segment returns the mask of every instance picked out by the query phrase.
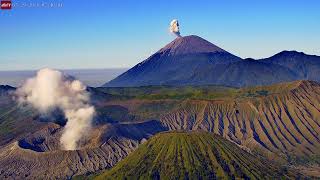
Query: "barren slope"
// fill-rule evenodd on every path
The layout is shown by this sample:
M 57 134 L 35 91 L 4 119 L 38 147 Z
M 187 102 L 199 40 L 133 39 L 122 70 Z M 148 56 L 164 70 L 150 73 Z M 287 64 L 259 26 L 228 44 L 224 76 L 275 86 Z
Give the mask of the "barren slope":
M 87 141 L 83 141 L 79 150 L 75 151 L 62 151 L 59 142 L 62 129 L 59 125 L 42 121 L 38 114 L 27 107 L 19 107 L 4 95 L 0 97 L 9 101 L 0 101 L 0 132 L 1 136 L 0 141 L 0 179 L 7 178 L 16 179 L 27 178 L 32 179 L 36 177 L 43 178 L 69 178 L 73 176 L 94 172 L 112 167 L 136 148 L 139 144 L 158 132 L 169 130 L 202 130 L 216 133 L 236 143 L 245 149 L 274 157 L 275 153 L 283 157 L 287 158 L 288 162 L 299 162 L 303 165 L 320 161 L 320 83 L 309 81 L 298 81 L 267 86 L 239 89 L 210 86 L 192 87 L 155 87 L 96 89 L 92 88 L 91 92 L 94 96 L 94 103 L 98 112 L 95 121 L 95 127 Z
M 84 142 L 79 150 L 71 151 L 65 151 L 61 149 L 59 141 L 62 128 L 56 124 L 50 124 L 46 127 L 35 133 L 31 134 L 25 138 L 10 144 L 0 150 L 0 179 L 6 178 L 15 179 L 32 179 L 36 178 L 45 179 L 67 179 L 75 175 L 84 174 L 112 167 L 119 161 L 125 157 L 139 145 L 143 141 L 150 136 L 158 132 L 163 130 L 159 123 L 153 121 L 148 122 L 131 124 L 120 124 L 99 126 L 92 131 L 88 141 Z
M 161 122 L 171 130 L 203 130 L 219 134 L 237 143 L 254 149 L 257 147 L 270 152 L 279 152 L 287 154 L 305 155 L 318 154 L 320 150 L 320 86 L 318 83 L 309 81 L 299 81 L 291 83 L 283 84 L 260 88 L 243 89 L 244 93 L 256 90 L 265 89 L 266 93 L 273 93 L 269 95 L 251 98 L 237 98 L 233 100 L 191 100 L 185 101 L 181 108 L 160 117 Z

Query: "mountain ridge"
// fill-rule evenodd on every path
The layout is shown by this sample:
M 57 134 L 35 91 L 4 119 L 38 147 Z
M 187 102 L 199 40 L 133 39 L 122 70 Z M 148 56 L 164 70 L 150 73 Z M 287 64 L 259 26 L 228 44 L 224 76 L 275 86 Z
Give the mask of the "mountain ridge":
M 311 80 L 320 81 L 320 77 L 316 74 L 320 74 L 320 56 L 310 55 L 294 51 L 283 51 L 275 55 L 268 58 L 255 60 L 249 58 L 243 59 L 230 53 L 202 38 L 194 35 L 177 38 L 143 61 L 119 76 L 103 85 L 106 87 L 135 87 L 151 85 L 174 85 L 178 86 L 185 85 L 218 85 L 240 87 L 266 85 L 297 80 Z
M 278 53 L 273 56 L 269 57 L 270 58 L 260 59 L 259 61 L 270 64 L 275 64 L 280 65 L 289 69 L 294 72 L 299 79 L 320 81 L 320 77 L 318 75 L 320 72 L 320 56 L 314 55 L 309 55 L 302 52 L 294 51 L 283 51 L 279 53 Z

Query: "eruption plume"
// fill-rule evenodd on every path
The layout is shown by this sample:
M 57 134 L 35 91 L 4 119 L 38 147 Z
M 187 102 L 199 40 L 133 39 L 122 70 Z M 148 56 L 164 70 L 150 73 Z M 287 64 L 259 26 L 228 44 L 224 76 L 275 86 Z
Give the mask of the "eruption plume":
M 170 29 L 170 32 L 176 35 L 176 36 L 181 37 L 179 28 L 179 24 L 177 19 L 175 19 L 171 21 L 169 31 Z
M 65 150 L 76 150 L 79 142 L 87 133 L 91 127 L 91 122 L 95 113 L 95 108 L 89 104 L 89 95 L 86 91 L 86 87 L 78 80 L 70 80 L 59 71 L 46 68 L 38 71 L 35 77 L 28 79 L 16 92 L 19 98 L 19 102 L 25 103 L 26 102 L 31 104 L 42 113 L 47 113 L 56 108 L 60 108 L 67 119 L 67 122 L 64 128 L 60 141 L 61 144 Z

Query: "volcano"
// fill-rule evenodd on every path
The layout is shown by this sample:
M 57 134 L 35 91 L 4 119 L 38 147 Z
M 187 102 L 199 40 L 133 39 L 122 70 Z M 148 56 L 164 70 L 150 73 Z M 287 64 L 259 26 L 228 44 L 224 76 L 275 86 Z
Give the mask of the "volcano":
M 103 85 L 107 87 L 129 87 L 155 85 L 171 85 L 175 86 L 188 85 L 218 85 L 240 87 L 263 85 L 268 85 L 276 83 L 307 79 L 308 80 L 320 80 L 315 74 L 320 71 L 320 57 L 307 55 L 303 53 L 294 53 L 289 51 L 285 51 L 269 58 L 257 60 L 253 59 L 243 59 L 234 55 L 204 39 L 194 35 L 179 37 L 174 40 L 158 51 L 147 59 L 143 61 L 111 81 Z M 288 59 L 295 62 L 296 66 L 286 66 Z M 301 73 L 302 68 L 307 73 Z
M 65 151 L 61 149 L 60 138 L 64 129 L 59 116 L 50 117 L 42 115 L 30 106 L 19 106 L 14 100 L 14 94 L 10 93 L 0 95 L 0 179 L 70 179 L 77 175 L 85 175 L 105 171 L 110 179 L 117 179 L 120 175 L 128 178 L 134 176 L 148 177 L 159 173 L 160 177 L 193 177 L 199 172 L 204 179 L 212 177 L 220 177 L 224 175 L 230 177 L 256 177 L 257 180 L 266 175 L 276 176 L 287 175 L 291 177 L 287 172 L 291 167 L 271 169 L 268 162 L 255 161 L 259 157 L 265 157 L 274 161 L 287 161 L 291 164 L 302 162 L 313 162 L 315 157 L 319 157 L 320 151 L 319 133 L 320 129 L 319 121 L 320 113 L 320 83 L 311 81 L 297 81 L 293 82 L 239 89 L 230 87 L 208 86 L 184 87 L 168 87 L 110 88 L 88 88 L 97 111 L 97 115 L 93 122 L 94 126 L 88 135 L 88 140 L 82 141 L 77 150 Z M 170 131 L 169 136 L 155 135 L 165 131 Z M 167 166 L 158 166 L 160 162 L 169 165 Z M 195 132 L 209 132 L 201 135 Z M 197 166 L 189 166 L 190 162 Z M 170 172 L 168 167 L 174 168 Z M 11 89 L 6 86 L 2 89 Z M 311 168 L 312 172 L 318 172 Z M 200 151 L 203 147 L 207 149 Z M 123 159 L 128 156 L 127 160 Z
M 218 66 L 224 66 L 227 64 L 240 61 L 242 59 L 220 48 L 200 37 L 192 35 L 191 36 L 179 37 L 142 62 L 138 64 L 113 80 L 103 86 L 114 87 L 143 86 L 150 85 L 174 85 L 197 84 L 207 84 L 213 80 L 203 80 L 203 72 L 210 71 L 210 77 L 216 77 L 223 72 L 219 70 Z M 207 75 L 205 75 L 206 79 Z
M 189 36 L 176 38 L 175 40 L 168 44 L 163 48 L 159 50 L 159 53 L 167 53 L 167 55 L 171 56 L 175 56 L 191 54 L 204 53 L 227 53 L 226 51 L 205 40 L 200 37 L 193 35 Z

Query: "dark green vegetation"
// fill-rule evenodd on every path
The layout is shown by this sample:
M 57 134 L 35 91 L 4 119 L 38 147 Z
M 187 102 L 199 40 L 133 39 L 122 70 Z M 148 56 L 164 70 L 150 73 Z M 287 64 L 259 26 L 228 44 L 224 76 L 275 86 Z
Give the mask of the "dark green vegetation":
M 103 87 L 97 88 L 97 90 L 105 93 L 110 94 L 120 100 L 136 99 L 143 100 L 184 100 L 188 99 L 203 100 L 220 100 L 239 98 L 254 97 L 258 97 L 281 93 L 289 91 L 297 86 L 297 82 L 282 83 L 269 86 L 260 86 L 245 88 L 238 88 L 218 86 L 181 86 L 177 87 L 173 86 L 153 86 L 131 87 Z
M 145 143 L 139 146 L 139 148 L 110 170 L 103 173 L 95 178 L 98 179 L 200 179 L 231 178 L 269 179 L 274 178 L 286 177 L 288 178 L 293 176 L 293 174 L 267 161 L 262 160 L 243 150 L 231 142 L 217 135 L 203 132 L 172 132 L 168 133 L 161 133 L 153 137 Z
M 228 97 L 234 97 L 238 92 L 236 88 L 219 86 L 182 86 L 178 87 L 170 86 L 143 86 L 141 87 L 132 87 L 122 88 L 102 87 L 98 89 L 106 93 L 114 95 L 121 95 L 122 97 L 126 97 L 126 99 L 130 99 L 134 98 L 139 99 L 153 100 L 170 99 L 180 100 L 187 99 L 214 99 Z

